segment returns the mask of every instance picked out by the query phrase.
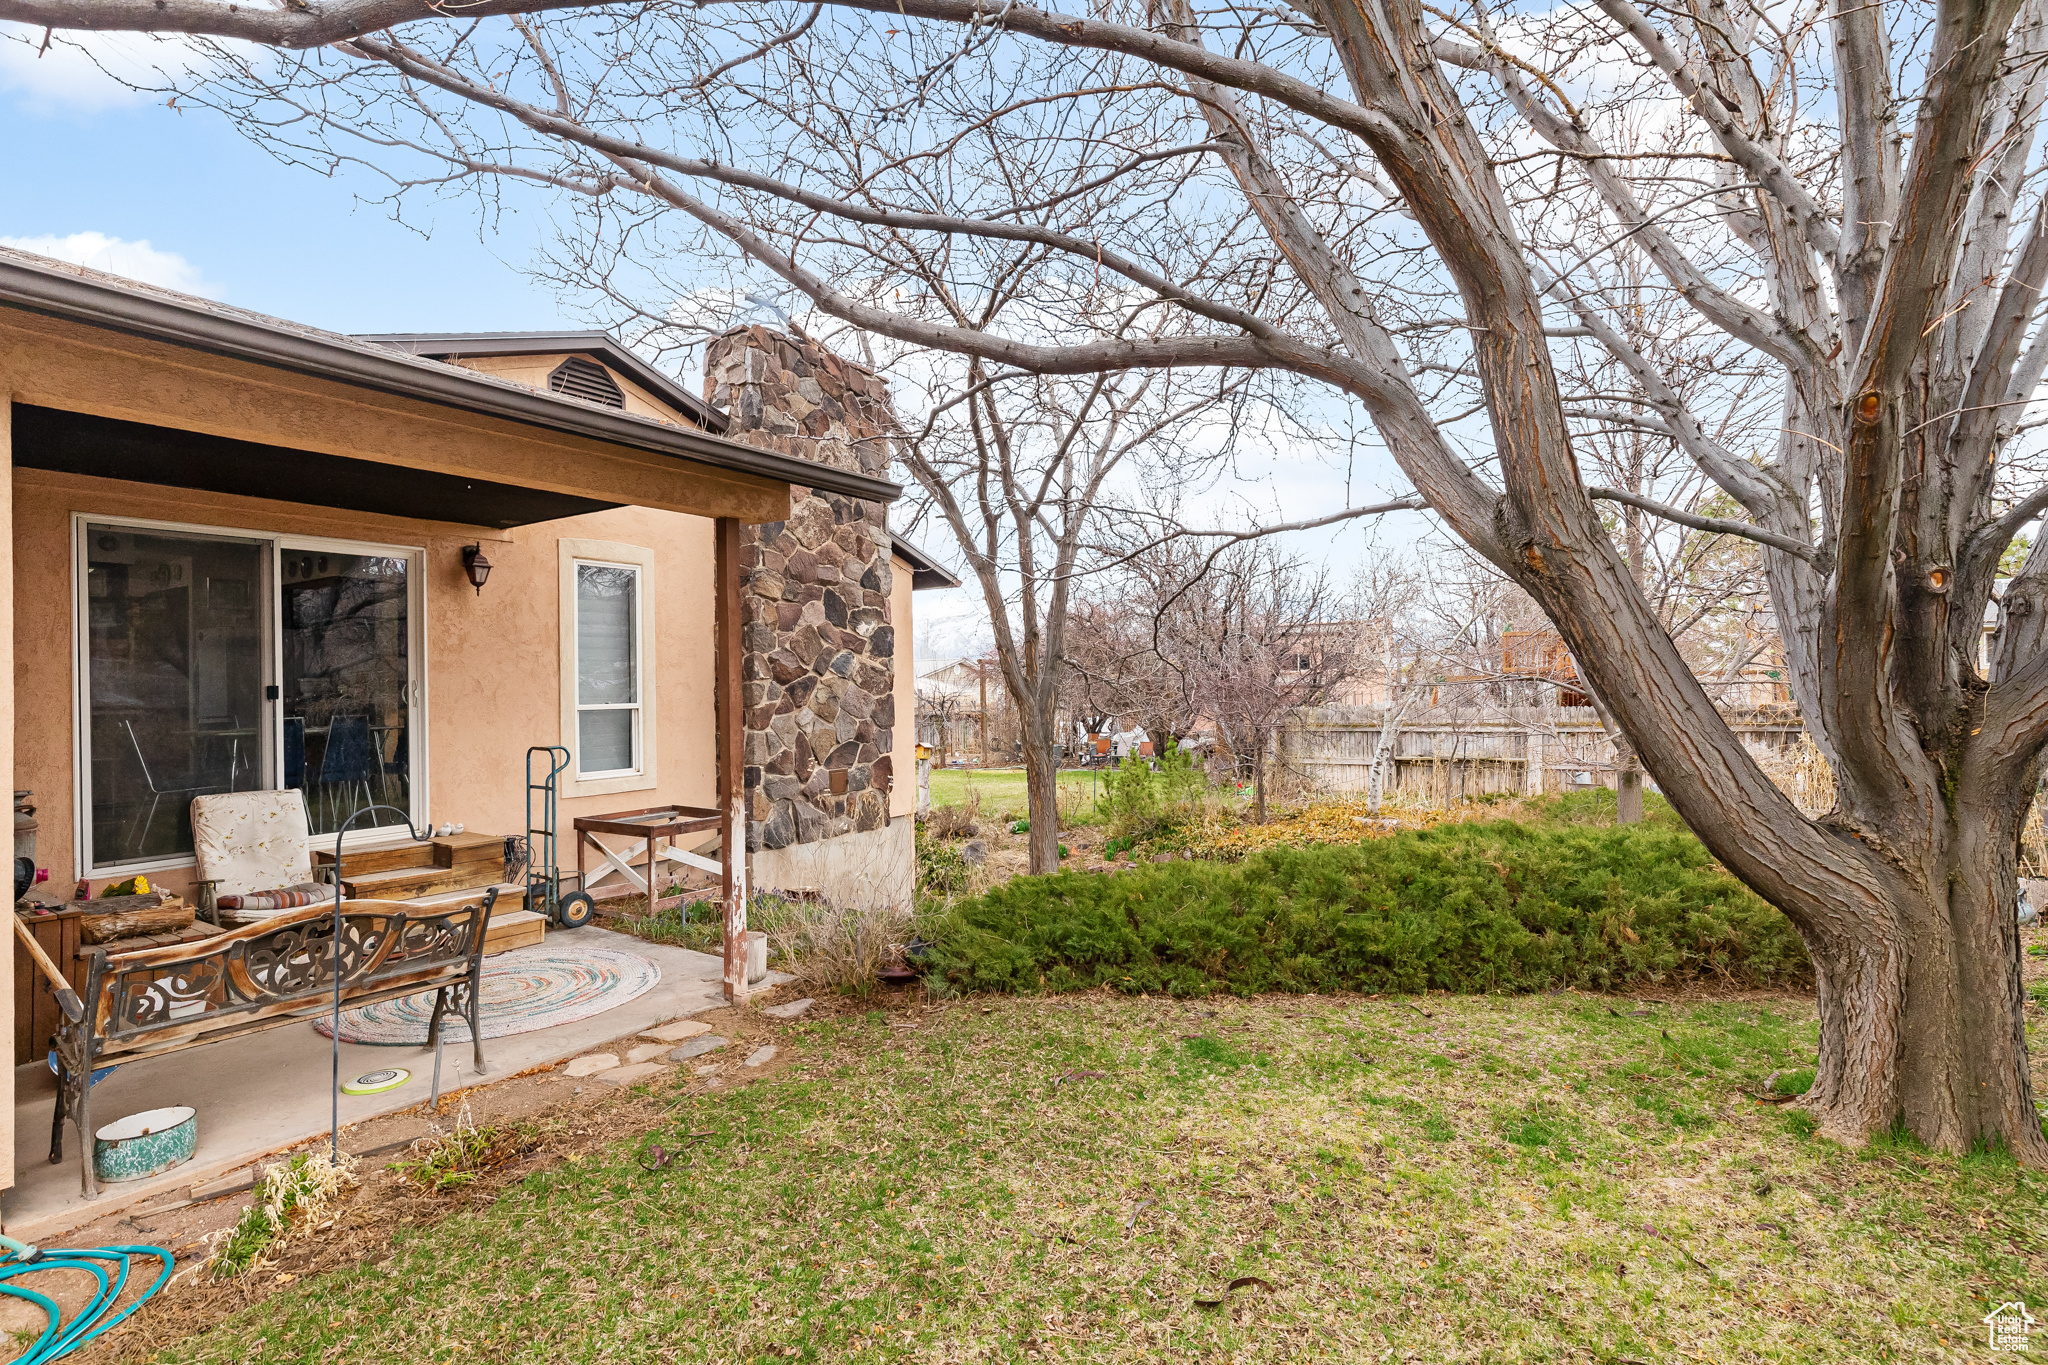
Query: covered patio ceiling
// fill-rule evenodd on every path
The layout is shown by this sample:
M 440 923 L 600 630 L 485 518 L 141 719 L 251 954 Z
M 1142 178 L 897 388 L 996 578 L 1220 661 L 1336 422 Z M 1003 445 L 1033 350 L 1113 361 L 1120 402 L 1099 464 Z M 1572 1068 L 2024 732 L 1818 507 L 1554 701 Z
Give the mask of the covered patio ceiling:
M 18 467 L 123 480 L 391 516 L 429 519 L 503 530 L 611 508 L 619 503 L 433 471 L 25 404 L 12 407 L 14 464 Z

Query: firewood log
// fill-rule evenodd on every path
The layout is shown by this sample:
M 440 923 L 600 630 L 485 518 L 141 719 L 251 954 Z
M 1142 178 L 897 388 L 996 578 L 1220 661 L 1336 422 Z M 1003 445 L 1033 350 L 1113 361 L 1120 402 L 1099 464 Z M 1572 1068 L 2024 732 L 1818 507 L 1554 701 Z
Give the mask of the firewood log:
M 186 928 L 194 922 L 195 910 L 175 894 L 152 893 L 72 903 L 83 912 L 80 922 L 80 935 L 89 944 L 102 944 L 128 938 L 160 933 Z

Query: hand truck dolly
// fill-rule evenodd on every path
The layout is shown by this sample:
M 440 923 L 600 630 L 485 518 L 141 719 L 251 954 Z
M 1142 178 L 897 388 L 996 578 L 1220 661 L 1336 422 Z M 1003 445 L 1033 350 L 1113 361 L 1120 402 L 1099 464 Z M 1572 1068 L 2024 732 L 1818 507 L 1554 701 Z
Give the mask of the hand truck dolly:
M 594 898 L 580 886 L 581 872 L 576 874 L 580 887 L 564 895 L 560 887 L 563 877 L 558 858 L 558 779 L 572 761 L 570 751 L 562 746 L 531 746 L 527 752 L 526 840 L 527 844 L 526 908 L 543 914 L 561 928 L 579 928 L 591 922 L 595 912 Z M 535 818 L 537 797 L 540 806 L 538 823 Z

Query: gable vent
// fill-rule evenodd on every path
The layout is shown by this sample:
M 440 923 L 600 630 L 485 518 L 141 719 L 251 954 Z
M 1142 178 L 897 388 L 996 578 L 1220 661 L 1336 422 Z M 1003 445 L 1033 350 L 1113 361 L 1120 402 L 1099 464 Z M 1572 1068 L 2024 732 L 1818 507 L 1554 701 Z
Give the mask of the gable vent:
M 549 374 L 548 383 L 550 391 L 604 406 L 624 409 L 624 394 L 605 368 L 583 357 L 570 357 Z

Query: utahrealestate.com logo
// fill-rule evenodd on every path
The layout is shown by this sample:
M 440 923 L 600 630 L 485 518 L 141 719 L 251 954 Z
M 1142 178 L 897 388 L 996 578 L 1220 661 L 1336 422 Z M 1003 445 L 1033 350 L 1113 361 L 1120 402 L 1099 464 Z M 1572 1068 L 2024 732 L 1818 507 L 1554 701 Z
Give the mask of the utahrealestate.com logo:
M 2027 1349 L 2029 1333 L 2036 1322 L 2028 1312 L 2024 1301 L 2012 1301 L 2000 1305 L 1982 1319 L 1988 1330 L 1990 1348 L 1995 1351 L 2009 1350 L 2022 1351 Z

